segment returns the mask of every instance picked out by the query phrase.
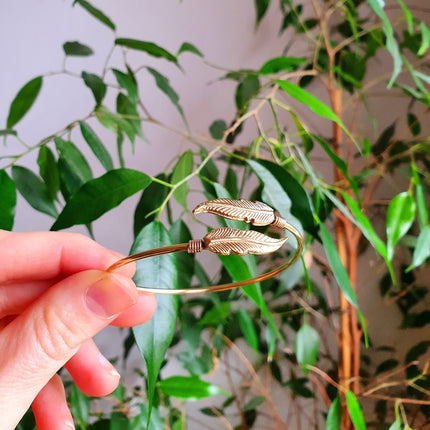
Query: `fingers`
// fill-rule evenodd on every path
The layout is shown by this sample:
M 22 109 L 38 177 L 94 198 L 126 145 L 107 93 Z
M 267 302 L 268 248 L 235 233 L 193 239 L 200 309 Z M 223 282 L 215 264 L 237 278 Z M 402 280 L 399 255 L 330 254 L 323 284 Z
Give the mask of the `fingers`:
M 138 290 L 138 294 L 136 303 L 122 313 L 116 318 L 115 318 L 111 324 L 118 327 L 131 327 L 142 324 L 149 320 L 154 313 L 156 308 L 156 300 L 154 295 L 139 291 Z
M 0 340 L 0 405 L 0 415 L 9 429 L 14 427 L 36 396 L 54 375 L 78 350 L 80 345 L 114 320 L 119 314 L 137 301 L 137 293 L 135 285 L 129 278 L 98 271 L 86 271 L 70 276 L 49 289 L 44 295 L 2 330 Z
M 16 315 L 21 313 L 53 284 L 51 281 L 37 281 L 29 283 L 14 283 L 12 284 L 0 285 L 0 319 L 8 315 Z
M 81 345 L 77 353 L 67 362 L 65 366 L 67 370 L 80 390 L 87 395 L 95 397 L 107 395 L 114 391 L 118 384 L 120 376 L 113 366 L 100 352 L 92 340 L 88 340 Z
M 18 315 L 22 312 L 38 298 L 52 285 L 52 281 L 39 281 L 30 283 L 16 283 L 8 285 L 0 286 L 0 321 L 5 317 L 9 315 Z M 144 323 L 149 319 L 148 315 L 152 315 L 155 310 L 156 302 L 153 295 L 138 291 L 137 302 L 118 317 L 110 324 L 119 327 L 130 327 Z
M 83 343 L 75 355 L 64 365 L 81 391 L 88 395 L 96 397 L 110 394 L 117 387 L 120 376 L 113 366 L 100 352 L 94 342 L 90 339 Z M 128 327 L 144 323 L 152 316 L 155 311 L 156 303 L 154 296 L 142 293 L 138 297 L 137 302 L 125 311 L 110 324 L 120 327 Z
M 35 418 L 36 424 L 38 430 L 70 430 L 75 428 L 71 414 L 68 408 L 63 385 L 58 375 L 54 375 L 37 396 L 32 404 L 32 407 Z
M 66 275 L 92 269 L 104 270 L 119 258 L 119 255 L 108 250 L 85 236 L 73 233 L 57 232 L 32 232 L 30 233 L 8 233 L 0 234 L 0 247 L 2 251 L 2 258 L 0 262 L 0 284 L 30 280 L 31 281 L 56 278 L 60 275 Z M 134 272 L 134 265 L 126 265 L 117 272 L 130 277 Z

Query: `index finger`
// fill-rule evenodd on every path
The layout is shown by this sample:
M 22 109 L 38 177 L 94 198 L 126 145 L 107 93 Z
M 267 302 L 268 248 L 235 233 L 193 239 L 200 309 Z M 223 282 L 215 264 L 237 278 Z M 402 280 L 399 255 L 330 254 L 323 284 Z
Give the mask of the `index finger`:
M 68 275 L 86 270 L 104 270 L 122 256 L 105 248 L 89 238 L 76 233 L 60 232 L 40 232 L 20 233 L 0 231 L 0 284 L 18 281 L 51 279 L 63 275 Z M 122 274 L 132 277 L 135 268 L 131 265 Z

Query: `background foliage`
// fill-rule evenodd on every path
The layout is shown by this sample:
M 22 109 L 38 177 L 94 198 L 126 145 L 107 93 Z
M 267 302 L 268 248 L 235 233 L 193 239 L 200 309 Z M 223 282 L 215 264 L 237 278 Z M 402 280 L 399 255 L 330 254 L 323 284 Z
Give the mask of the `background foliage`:
M 72 6 L 85 9 L 94 19 L 94 25 L 104 25 L 115 34 L 114 43 L 101 73 L 72 73 L 67 67 L 69 57 L 90 57 L 94 52 L 87 42 L 67 41 L 63 45 L 65 59 L 62 73 L 78 78 L 95 99 L 87 116 L 75 119 L 54 134 L 47 123 L 47 136 L 36 143 L 20 139 L 20 120 L 30 112 L 51 73 L 37 76 L 24 85 L 11 102 L 5 128 L 0 131 L 8 152 L 0 158 L 0 228 L 13 229 L 17 192 L 36 210 L 52 218 L 52 231 L 84 224 L 92 236 L 92 223 L 136 193 L 141 195 L 135 210 L 133 252 L 189 240 L 202 225 L 195 223 L 188 205 L 191 194 L 198 193 L 202 200 L 222 197 L 245 198 L 264 201 L 304 232 L 307 250 L 302 260 L 280 277 L 238 291 L 183 298 L 158 296 L 156 316 L 147 324 L 134 328 L 124 343 L 124 360 L 135 342 L 146 363 L 136 387 L 119 387 L 113 395 L 117 406 L 107 413 L 90 408 L 92 401 L 70 385 L 69 397 L 77 428 L 138 429 L 185 428 L 192 425 L 207 426 L 234 428 L 420 429 L 430 425 L 428 363 L 429 336 L 421 335 L 429 324 L 428 287 L 424 266 L 430 254 L 430 232 L 427 199 L 429 184 L 429 143 L 425 131 L 428 105 L 430 29 L 420 17 L 427 7 L 405 5 L 402 1 L 358 0 L 297 2 L 292 0 L 254 0 L 257 28 L 270 7 L 278 7 L 283 25 L 273 29 L 273 38 L 289 35 L 284 50 L 257 69 L 221 70 L 219 79 L 234 83 L 235 118 L 215 118 L 205 137 L 192 134 L 178 95 L 166 76 L 144 62 L 132 67 L 126 57 L 131 50 L 167 62 L 182 71 L 181 60 L 187 54 L 206 60 L 196 44 L 185 41 L 174 54 L 155 42 L 116 37 L 115 19 L 85 0 L 76 0 Z M 166 255 L 139 262 L 136 283 L 167 288 L 243 280 L 285 259 L 287 250 L 264 258 L 221 257 L 218 270 L 191 255 Z M 152 76 L 164 102 L 171 103 L 184 123 L 177 139 L 186 137 L 190 145 L 155 176 L 126 167 L 123 150 L 145 144 L 145 124 L 167 127 L 162 118 L 154 118 L 139 79 L 142 72 Z M 382 298 L 398 306 L 402 319 L 395 323 L 406 335 L 418 333 L 416 344 L 404 351 L 401 345 L 375 344 L 372 339 L 384 328 L 366 324 L 366 308 L 358 305 L 369 293 L 369 284 L 357 283 L 359 270 L 369 271 L 371 260 Z M 382 127 L 381 111 L 371 102 L 376 93 L 384 103 L 398 102 L 397 116 L 388 127 Z M 187 402 L 208 397 L 210 405 L 191 415 L 186 413 Z M 183 367 L 181 375 L 158 374 L 171 360 Z M 116 50 L 125 54 L 122 68 L 112 68 L 109 61 Z M 37 170 L 31 170 L 21 164 L 27 155 L 37 152 Z M 116 148 L 99 138 L 101 127 L 111 130 Z M 221 385 L 208 382 L 208 376 L 219 368 L 225 376 Z M 91 151 L 91 159 L 73 142 L 80 134 Z M 300 57 L 288 55 L 293 42 L 304 46 Z M 98 162 L 106 172 L 94 178 L 93 171 Z M 20 425 L 21 429 L 32 428 L 31 414 Z M 253 132 L 252 139 L 242 138 L 244 128 Z M 230 221 L 218 220 L 223 225 L 238 226 Z

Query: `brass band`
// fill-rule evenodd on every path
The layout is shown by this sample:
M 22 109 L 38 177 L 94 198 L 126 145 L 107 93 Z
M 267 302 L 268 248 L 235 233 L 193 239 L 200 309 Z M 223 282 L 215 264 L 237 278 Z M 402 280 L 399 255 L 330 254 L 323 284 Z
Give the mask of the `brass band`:
M 244 221 L 257 226 L 270 225 L 281 230 L 287 230 L 294 236 L 297 243 L 297 247 L 292 257 L 276 269 L 250 279 L 236 282 L 203 287 L 176 289 L 161 289 L 146 287 L 136 287 L 142 291 L 157 294 L 168 294 L 175 295 L 225 291 L 248 285 L 265 280 L 280 273 L 296 262 L 303 252 L 303 238 L 297 229 L 275 214 L 272 208 L 260 202 L 251 202 L 243 199 L 239 200 L 227 199 L 214 199 L 198 205 L 193 211 L 194 214 L 203 213 L 211 213 L 236 221 Z M 109 267 L 106 271 L 111 272 L 129 263 L 153 256 L 182 251 L 194 253 L 206 250 L 222 255 L 228 255 L 232 253 L 238 255 L 255 254 L 259 255 L 274 252 L 284 244 L 287 238 L 275 239 L 253 230 L 240 230 L 226 227 L 212 230 L 200 240 L 192 240 L 187 243 L 173 245 L 144 251 L 119 260 Z

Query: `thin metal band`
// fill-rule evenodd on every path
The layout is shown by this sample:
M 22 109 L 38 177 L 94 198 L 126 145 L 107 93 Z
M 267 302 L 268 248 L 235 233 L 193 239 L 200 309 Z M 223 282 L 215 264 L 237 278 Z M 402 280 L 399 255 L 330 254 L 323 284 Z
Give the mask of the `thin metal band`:
M 298 260 L 302 253 L 303 249 L 303 238 L 297 229 L 276 215 L 276 220 L 271 224 L 277 227 L 289 231 L 294 236 L 297 243 L 297 248 L 291 258 L 279 267 L 266 273 L 247 280 L 210 286 L 181 289 L 161 289 L 146 287 L 137 287 L 138 290 L 150 293 L 159 294 L 172 295 L 193 294 L 209 292 L 217 292 L 234 289 L 255 283 L 260 282 L 278 274 L 291 266 Z M 154 256 L 159 255 L 182 251 L 195 252 L 190 250 L 190 243 L 194 243 L 197 241 L 191 241 L 188 243 L 179 244 L 148 250 L 129 256 L 117 261 L 106 270 L 111 272 L 125 265 L 138 260 Z M 203 246 L 199 251 L 205 248 Z

